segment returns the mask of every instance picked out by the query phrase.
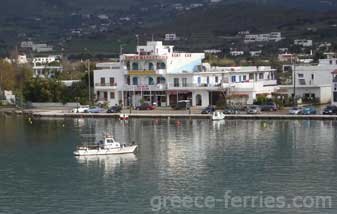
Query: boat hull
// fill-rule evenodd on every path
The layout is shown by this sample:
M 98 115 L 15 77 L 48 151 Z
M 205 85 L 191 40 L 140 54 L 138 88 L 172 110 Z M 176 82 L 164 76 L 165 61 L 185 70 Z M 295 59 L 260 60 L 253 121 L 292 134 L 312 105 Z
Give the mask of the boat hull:
M 103 149 L 80 149 L 75 151 L 74 154 L 76 156 L 81 156 L 98 155 L 106 155 L 123 154 L 133 153 L 137 150 L 138 146 L 136 145 L 132 145 L 134 146 L 129 146 L 121 148 Z

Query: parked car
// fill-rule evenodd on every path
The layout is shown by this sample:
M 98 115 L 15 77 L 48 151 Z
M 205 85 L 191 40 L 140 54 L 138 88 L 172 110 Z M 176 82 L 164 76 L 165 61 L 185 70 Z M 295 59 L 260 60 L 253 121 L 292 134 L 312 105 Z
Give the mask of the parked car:
M 87 111 L 86 109 L 85 113 L 102 113 L 106 111 L 102 108 L 94 106 L 90 107 Z
M 89 106 L 85 105 L 81 106 L 83 105 L 81 105 L 77 107 L 73 109 L 72 108 L 72 113 L 84 113 L 89 110 Z
M 259 106 L 261 109 L 261 111 L 277 111 L 278 109 L 277 105 L 274 103 L 267 103 L 269 104 L 264 104 Z
M 206 108 L 202 110 L 201 114 L 212 114 L 215 110 L 216 109 L 212 106 L 210 106 L 206 107 Z
M 292 107 L 288 112 L 290 113 L 288 114 L 297 115 L 303 114 L 303 109 L 299 107 Z
M 110 107 L 107 111 L 107 113 L 120 113 L 122 109 L 121 106 L 115 105 L 117 106 L 114 106 Z
M 261 112 L 261 111 L 260 107 L 256 105 L 251 105 L 253 106 L 248 106 L 247 111 L 248 114 L 260 114 Z
M 337 113 L 337 106 L 333 105 L 331 105 L 327 106 L 323 111 L 323 114 L 326 115 L 336 115 Z
M 227 109 L 224 109 L 223 113 L 226 114 L 239 114 L 240 111 L 237 109 L 229 108 L 225 108 Z
M 314 107 L 310 106 L 306 107 L 304 107 L 302 111 L 302 114 L 307 115 L 312 115 L 317 113 L 317 111 Z
M 140 105 L 138 107 L 137 105 L 135 109 L 138 110 L 154 110 L 155 108 L 155 106 L 148 103 L 144 103 Z
M 191 108 L 191 104 L 190 100 L 181 100 L 176 103 L 178 104 L 172 105 L 172 107 L 175 111 L 176 110 L 187 110 Z

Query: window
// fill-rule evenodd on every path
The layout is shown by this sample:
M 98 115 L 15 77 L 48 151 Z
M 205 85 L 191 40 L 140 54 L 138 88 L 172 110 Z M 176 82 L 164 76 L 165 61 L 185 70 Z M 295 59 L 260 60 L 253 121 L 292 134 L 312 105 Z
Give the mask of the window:
M 306 85 L 306 83 L 305 79 L 299 79 L 299 84 L 302 85 Z
M 157 69 L 166 69 L 166 64 L 162 62 L 163 63 L 157 63 Z
M 198 77 L 197 80 L 198 85 L 202 84 L 201 83 L 201 77 Z
M 337 102 L 337 92 L 334 92 L 333 95 L 334 102 Z
M 207 76 L 206 81 L 208 85 L 209 83 L 209 76 Z
M 264 78 L 264 77 L 263 73 L 259 73 L 259 78 L 260 80 Z
M 104 92 L 104 100 L 107 101 L 108 97 L 108 93 L 106 92 Z
M 129 60 L 126 65 L 127 65 L 127 70 L 130 70 L 130 66 L 131 68 Z
M 112 77 L 110 77 L 110 86 L 114 86 L 115 84 L 115 79 Z
M 115 99 L 115 93 L 114 92 L 110 92 L 110 99 Z
M 133 77 L 132 80 L 133 85 L 138 85 L 138 77 Z
M 148 80 L 148 84 L 150 85 L 154 85 L 154 81 L 153 77 L 149 77 Z
M 149 71 L 150 70 L 154 70 L 154 66 L 153 63 L 150 62 L 148 66 Z
M 243 75 L 243 81 L 246 81 L 246 75 Z
M 215 76 L 215 83 L 218 83 L 218 76 Z
M 174 87 L 179 87 L 179 78 L 174 78 Z
M 236 76 L 232 76 L 231 78 L 231 82 L 236 82 Z
M 314 80 L 314 74 L 312 74 L 311 77 L 312 80 Z
M 100 81 L 101 85 L 104 86 L 105 84 L 105 78 L 101 78 Z
M 187 78 L 182 78 L 182 85 L 183 87 L 187 87 Z
M 330 60 L 330 64 L 334 63 L 332 62 L 334 61 Z
M 138 63 L 132 63 L 132 70 L 138 70 L 139 68 L 138 67 Z
M 249 74 L 249 80 L 254 80 L 254 74 Z
M 165 84 L 166 79 L 163 77 L 157 77 L 157 84 Z
M 299 78 L 304 78 L 304 74 L 300 74 L 299 72 L 298 77 Z

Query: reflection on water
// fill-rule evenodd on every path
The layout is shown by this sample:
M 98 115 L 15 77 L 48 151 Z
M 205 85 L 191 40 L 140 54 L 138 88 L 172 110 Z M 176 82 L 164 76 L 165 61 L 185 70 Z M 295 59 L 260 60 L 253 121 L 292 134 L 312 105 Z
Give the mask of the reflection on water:
M 130 165 L 134 164 L 137 160 L 136 156 L 133 154 L 124 154 L 122 155 L 102 155 L 82 156 L 77 156 L 76 158 L 79 164 L 83 167 L 85 167 L 89 169 L 94 168 L 103 170 L 105 175 L 111 175 L 116 171 L 126 168 Z
M 0 121 L 0 213 L 140 213 L 151 213 L 150 200 L 153 196 L 213 196 L 220 199 L 227 189 L 239 195 L 252 195 L 262 190 L 265 194 L 286 196 L 305 195 L 332 195 L 335 201 L 333 209 L 325 210 L 305 209 L 287 210 L 251 209 L 231 209 L 225 210 L 221 207 L 214 209 L 183 208 L 163 210 L 158 213 L 194 213 L 198 214 L 211 213 L 250 214 L 261 213 L 270 214 L 275 213 L 308 214 L 324 213 L 333 214 L 337 213 L 337 121 L 276 121 L 230 120 L 213 122 L 206 120 L 181 120 L 177 124 L 175 119 L 167 120 L 131 120 L 127 123 L 112 119 L 33 119 L 31 124 L 26 118 L 16 117 L 2 117 Z M 90 134 L 98 140 L 104 132 L 113 133 L 117 141 L 129 144 L 134 141 L 140 146 L 137 154 L 102 156 L 73 157 L 73 151 L 82 141 L 81 135 Z

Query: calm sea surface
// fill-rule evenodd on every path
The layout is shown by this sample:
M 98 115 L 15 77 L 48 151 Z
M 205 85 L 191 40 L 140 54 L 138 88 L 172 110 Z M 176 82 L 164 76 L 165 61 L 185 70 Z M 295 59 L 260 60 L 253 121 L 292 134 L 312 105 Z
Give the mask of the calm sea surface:
M 264 213 L 314 214 L 319 213 L 337 214 L 337 123 L 332 121 L 231 121 L 213 122 L 205 120 L 181 120 L 181 124 L 176 125 L 176 120 L 132 120 L 126 123 L 111 119 L 33 119 L 32 123 L 26 118 L 0 115 L 0 213 L 79 213 L 192 213 L 196 214 L 213 213 L 247 214 Z M 139 146 L 139 152 L 135 155 L 103 156 L 76 158 L 72 153 L 80 142 L 89 140 L 89 135 L 98 138 L 104 132 L 113 132 L 117 141 L 129 143 L 135 141 Z M 331 207 L 317 206 L 316 196 L 329 196 L 331 200 Z M 302 207 L 296 207 L 293 202 L 296 197 L 303 201 Z M 258 202 L 253 202 L 253 195 Z M 247 199 L 246 204 L 242 202 Z

